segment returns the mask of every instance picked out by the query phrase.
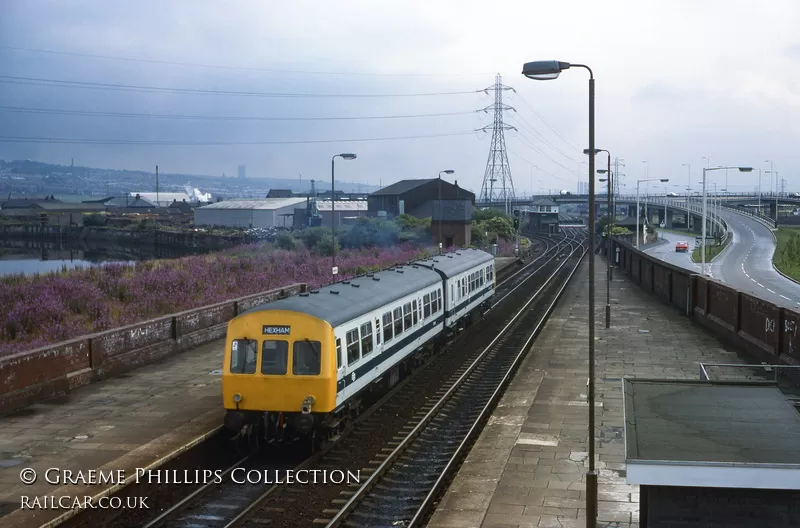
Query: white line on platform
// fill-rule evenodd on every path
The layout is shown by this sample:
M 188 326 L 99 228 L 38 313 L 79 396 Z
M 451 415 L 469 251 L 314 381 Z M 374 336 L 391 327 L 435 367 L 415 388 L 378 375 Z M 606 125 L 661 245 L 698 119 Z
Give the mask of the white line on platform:
M 776 292 L 768 288 L 767 287 L 767 291 L 769 291 L 771 293 L 775 294 Z
M 791 299 L 783 295 L 781 295 L 779 296 L 787 300 L 791 300 Z

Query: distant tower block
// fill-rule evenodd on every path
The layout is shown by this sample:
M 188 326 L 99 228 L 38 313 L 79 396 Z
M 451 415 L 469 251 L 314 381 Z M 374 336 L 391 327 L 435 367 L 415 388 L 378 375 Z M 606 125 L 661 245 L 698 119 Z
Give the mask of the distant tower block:
M 244 179 L 246 178 L 245 169 L 245 165 L 239 165 L 238 168 L 238 172 L 237 174 L 239 179 Z
M 483 109 L 487 113 L 491 108 L 494 116 L 492 125 L 488 125 L 479 130 L 487 131 L 492 129 L 492 138 L 483 182 L 479 201 L 486 202 L 502 202 L 506 214 L 511 214 L 514 197 L 514 190 L 504 137 L 504 130 L 517 130 L 513 126 L 505 125 L 503 119 L 503 112 L 507 110 L 516 110 L 512 107 L 502 103 L 502 91 L 514 89 L 502 84 L 501 76 L 497 74 L 494 86 L 489 87 L 484 90 L 487 94 L 490 90 L 495 92 L 495 102 Z

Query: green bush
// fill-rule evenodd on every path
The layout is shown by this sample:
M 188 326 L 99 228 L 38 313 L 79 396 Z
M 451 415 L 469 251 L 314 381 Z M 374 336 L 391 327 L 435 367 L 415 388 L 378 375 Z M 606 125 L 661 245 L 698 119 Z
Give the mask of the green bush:
M 276 246 L 281 249 L 291 251 L 295 250 L 297 245 L 294 237 L 290 233 L 282 232 L 277 235 L 275 241 Z

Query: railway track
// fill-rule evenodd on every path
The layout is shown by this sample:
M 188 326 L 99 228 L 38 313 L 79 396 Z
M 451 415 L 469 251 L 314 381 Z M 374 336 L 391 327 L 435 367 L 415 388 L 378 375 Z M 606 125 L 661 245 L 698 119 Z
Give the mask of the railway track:
M 370 473 L 369 461 L 380 459 L 381 450 L 398 443 L 398 431 L 408 431 L 418 419 L 432 408 L 431 395 L 441 393 L 442 381 L 459 377 L 471 369 L 477 354 L 475 339 L 491 334 L 481 327 L 486 320 L 493 321 L 493 328 L 502 328 L 508 318 L 500 311 L 506 307 L 519 305 L 530 296 L 530 283 L 551 275 L 551 271 L 564 262 L 563 257 L 576 243 L 579 233 L 570 231 L 560 236 L 550 237 L 532 235 L 533 243 L 541 248 L 541 254 L 503 273 L 499 273 L 494 305 L 488 312 L 497 312 L 457 336 L 443 352 L 400 383 L 359 417 L 353 430 L 327 449 L 309 458 L 301 452 L 284 447 L 271 447 L 240 459 L 222 472 L 221 482 L 210 482 L 162 507 L 158 518 L 127 523 L 124 516 L 114 520 L 114 527 L 143 526 L 147 528 L 168 527 L 198 527 L 263 526 L 264 522 L 276 526 L 311 526 L 333 500 L 349 497 L 347 486 L 293 486 L 261 482 L 254 484 L 241 483 L 241 476 L 253 471 L 263 474 L 292 470 L 296 473 L 305 469 L 336 471 L 344 469 L 367 468 L 359 474 L 362 482 Z M 85 519 L 74 526 L 91 526 L 95 524 L 89 519 Z
M 420 526 L 446 481 L 478 433 L 531 344 L 585 253 L 585 246 L 574 243 L 568 259 L 563 260 L 536 292 L 501 329 L 498 324 L 490 324 L 486 331 L 497 335 L 464 370 L 455 374 L 436 394 L 436 401 L 427 412 L 420 412 L 420 421 L 404 436 L 398 437 L 399 443 L 391 452 L 380 457 L 369 477 L 331 519 L 317 519 L 317 525 L 327 521 L 327 526 Z

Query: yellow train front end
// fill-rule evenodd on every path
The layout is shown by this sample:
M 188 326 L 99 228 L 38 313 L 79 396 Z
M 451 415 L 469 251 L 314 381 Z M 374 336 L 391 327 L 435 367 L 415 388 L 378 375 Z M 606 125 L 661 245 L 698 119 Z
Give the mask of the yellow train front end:
M 326 415 L 335 409 L 337 389 L 335 350 L 333 328 L 325 321 L 299 312 L 265 309 L 244 314 L 233 319 L 228 325 L 222 379 L 226 427 L 237 432 L 251 434 L 257 431 L 261 437 L 271 440 L 280 440 L 313 435 L 322 425 Z

